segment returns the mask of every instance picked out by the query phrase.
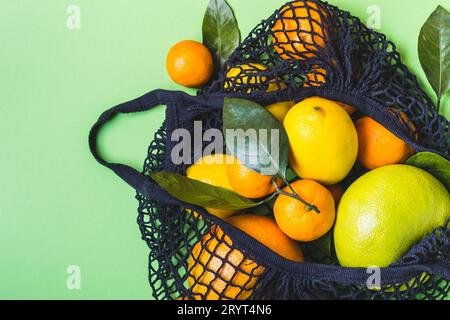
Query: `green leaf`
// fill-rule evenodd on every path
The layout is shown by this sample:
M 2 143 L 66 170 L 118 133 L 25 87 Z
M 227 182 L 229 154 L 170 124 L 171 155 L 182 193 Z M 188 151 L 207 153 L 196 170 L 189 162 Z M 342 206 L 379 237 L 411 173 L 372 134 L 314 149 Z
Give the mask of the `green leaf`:
M 415 155 L 406 161 L 406 164 L 414 166 L 422 169 L 428 172 L 434 176 L 439 180 L 450 190 L 450 162 L 444 158 L 434 153 L 427 152 L 423 152 Z
M 190 204 L 207 208 L 211 208 L 227 210 L 243 210 L 261 205 L 263 203 L 256 203 L 244 198 L 229 190 L 220 187 L 216 187 L 175 173 L 159 172 L 148 172 L 149 176 L 162 188 L 175 198 Z
M 276 118 L 263 107 L 253 102 L 242 99 L 227 98 L 224 100 L 223 117 L 223 129 L 227 146 L 230 152 L 245 166 L 261 174 L 268 175 L 279 176 L 285 179 L 288 163 L 288 156 L 289 144 L 287 135 L 285 129 Z M 233 131 L 235 135 L 230 134 Z
M 421 64 L 429 81 L 437 95 L 438 107 L 439 108 L 441 98 L 450 90 L 450 13 L 441 6 L 438 6 L 425 23 L 421 30 L 419 38 L 419 56 Z
M 330 232 L 325 235 L 319 239 L 309 243 L 305 243 L 304 246 L 311 258 L 316 261 L 320 261 L 321 263 L 336 264 L 338 263 L 334 253 L 333 246 L 333 232 Z
M 328 257 L 332 257 L 332 234 L 330 231 L 329 233 L 314 242 L 314 244 L 317 249 L 323 256 Z
M 204 17 L 202 29 L 203 29 L 203 42 L 209 49 L 212 52 L 216 62 L 216 66 L 221 66 L 239 45 L 240 41 L 240 31 L 235 17 L 232 10 L 225 0 L 210 0 L 209 4 Z

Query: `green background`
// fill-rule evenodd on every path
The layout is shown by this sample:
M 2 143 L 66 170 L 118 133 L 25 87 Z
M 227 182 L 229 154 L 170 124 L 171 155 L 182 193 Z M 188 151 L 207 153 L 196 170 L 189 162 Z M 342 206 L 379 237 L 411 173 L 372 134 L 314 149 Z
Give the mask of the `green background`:
M 101 112 L 110 107 L 156 88 L 183 89 L 171 82 L 165 71 L 165 57 L 171 45 L 183 39 L 201 40 L 201 22 L 208 0 L 151 1 L 147 0 L 0 0 L 0 298 L 55 299 L 150 299 L 151 294 L 147 279 L 147 248 L 140 235 L 136 221 L 136 203 L 133 190 L 93 160 L 87 146 L 88 131 Z M 417 74 L 430 93 L 430 89 L 418 61 L 417 40 L 420 28 L 428 16 L 442 0 L 335 0 L 331 2 L 367 21 L 367 6 L 378 5 L 381 9 L 381 31 L 397 44 L 405 63 Z M 103 130 L 100 139 L 103 154 L 110 160 L 126 162 L 139 169 L 145 157 L 147 146 L 163 119 L 163 106 L 141 115 L 120 116 Z M 234 9 L 244 37 L 259 22 L 286 1 L 282 0 L 228 0 Z M 71 3 L 81 7 L 81 30 L 67 30 L 67 8 Z M 81 290 L 69 290 L 66 285 L 68 265 L 78 265 L 81 269 Z

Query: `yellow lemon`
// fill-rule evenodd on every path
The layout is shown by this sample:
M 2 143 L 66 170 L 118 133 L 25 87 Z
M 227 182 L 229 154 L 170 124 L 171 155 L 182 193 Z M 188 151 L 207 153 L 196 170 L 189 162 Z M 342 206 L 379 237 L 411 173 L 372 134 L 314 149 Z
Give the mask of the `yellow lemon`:
M 289 139 L 290 147 L 289 164 L 292 170 L 301 178 L 315 180 L 326 185 L 333 185 L 338 183 L 346 177 L 352 168 L 356 160 L 358 152 L 358 139 L 355 127 L 349 115 L 343 108 L 333 101 L 318 97 L 313 97 L 304 100 L 293 107 L 286 116 L 283 123 Z
M 248 93 L 255 91 L 260 91 L 265 89 L 266 92 L 270 92 L 284 89 L 286 88 L 286 84 L 280 80 L 271 79 L 261 73 L 268 70 L 267 66 L 257 63 L 249 63 L 245 64 L 240 64 L 230 68 L 226 74 L 227 79 L 224 84 L 224 89 L 230 89 L 230 91 L 239 91 L 243 89 Z M 245 90 L 246 86 L 249 89 Z
M 223 188 L 233 191 L 233 189 L 228 178 L 227 172 L 227 168 L 231 163 L 232 165 L 235 158 L 229 155 L 217 154 L 203 157 L 187 169 L 186 175 L 188 178 L 200 181 L 204 183 Z M 223 219 L 231 216 L 239 212 L 239 211 L 205 208 L 209 213 Z
M 276 103 L 266 106 L 266 110 L 270 112 L 280 123 L 283 123 L 285 117 L 289 111 L 295 104 L 295 102 L 291 101 L 283 101 L 285 102 L 280 102 Z

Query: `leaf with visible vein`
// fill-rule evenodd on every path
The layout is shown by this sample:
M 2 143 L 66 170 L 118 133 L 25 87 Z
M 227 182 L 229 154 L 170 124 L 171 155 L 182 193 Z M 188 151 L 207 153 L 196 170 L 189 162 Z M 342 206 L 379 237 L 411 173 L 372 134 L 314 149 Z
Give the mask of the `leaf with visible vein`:
M 245 99 L 226 98 L 224 101 L 223 116 L 223 129 L 228 150 L 245 166 L 259 173 L 264 173 L 263 170 L 269 170 L 274 169 L 278 172 L 273 174 L 285 179 L 288 162 L 289 141 L 285 129 L 275 117 L 263 107 L 256 103 Z M 257 136 L 256 139 L 247 139 L 237 144 L 235 142 L 235 137 L 227 134 L 228 129 L 236 133 L 238 129 L 244 134 L 252 131 L 259 134 L 261 130 L 266 130 L 271 135 L 264 140 L 261 136 Z M 278 131 L 278 141 L 272 141 L 271 137 L 274 132 L 272 130 Z M 275 146 L 278 150 L 274 152 Z M 270 167 L 267 166 L 270 161 Z
M 216 62 L 216 66 L 222 66 L 225 62 L 239 45 L 240 43 L 240 31 L 236 19 L 232 10 L 225 0 L 210 0 L 209 4 L 204 17 L 202 29 L 203 29 L 203 43 L 212 53 Z
M 421 30 L 419 38 L 419 59 L 427 77 L 437 96 L 437 106 L 439 111 L 441 98 L 447 94 L 450 90 L 450 13 L 441 6 L 438 6 L 425 23 Z
M 214 186 L 195 180 L 186 177 L 175 173 L 159 172 L 148 172 L 149 176 L 162 188 L 175 198 L 190 204 L 202 207 L 229 210 L 243 210 L 261 205 L 264 202 L 256 203 L 244 198 L 229 190 L 219 187 Z

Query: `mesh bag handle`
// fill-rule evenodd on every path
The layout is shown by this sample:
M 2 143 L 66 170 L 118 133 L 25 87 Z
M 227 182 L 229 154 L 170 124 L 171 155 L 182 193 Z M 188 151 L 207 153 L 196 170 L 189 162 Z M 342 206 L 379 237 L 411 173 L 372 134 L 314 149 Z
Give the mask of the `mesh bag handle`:
M 174 106 L 180 106 L 184 109 L 193 105 L 200 105 L 207 106 L 213 109 L 217 109 L 223 107 L 223 95 L 219 94 L 215 94 L 200 96 L 193 96 L 181 91 L 173 91 L 158 89 L 149 92 L 135 99 L 123 103 L 109 109 L 102 113 L 95 124 L 92 127 L 89 134 L 89 147 L 92 154 L 98 163 L 108 168 L 139 193 L 147 196 L 151 195 L 172 204 L 180 205 L 181 203 L 156 185 L 149 177 L 126 164 L 108 162 L 99 154 L 97 140 L 101 128 L 118 114 L 123 114 L 145 112 L 159 105 L 165 105 L 169 108 L 166 113 L 166 120 L 173 129 L 177 128 L 180 121 L 190 121 L 192 115 L 195 115 L 197 111 L 194 107 L 190 112 L 184 112 L 183 119 L 178 119 Z
M 184 93 L 178 92 L 174 92 L 163 90 L 154 90 L 140 97 L 118 105 L 109 109 L 103 113 L 101 115 L 90 131 L 89 136 L 89 144 L 90 150 L 95 159 L 102 165 L 108 168 L 138 192 L 147 195 L 154 189 L 154 185 L 150 179 L 142 173 L 131 167 L 125 164 L 108 162 L 99 154 L 97 140 L 99 132 L 103 126 L 118 114 L 122 114 L 135 113 L 147 111 L 159 105 L 170 105 L 182 101 Z

